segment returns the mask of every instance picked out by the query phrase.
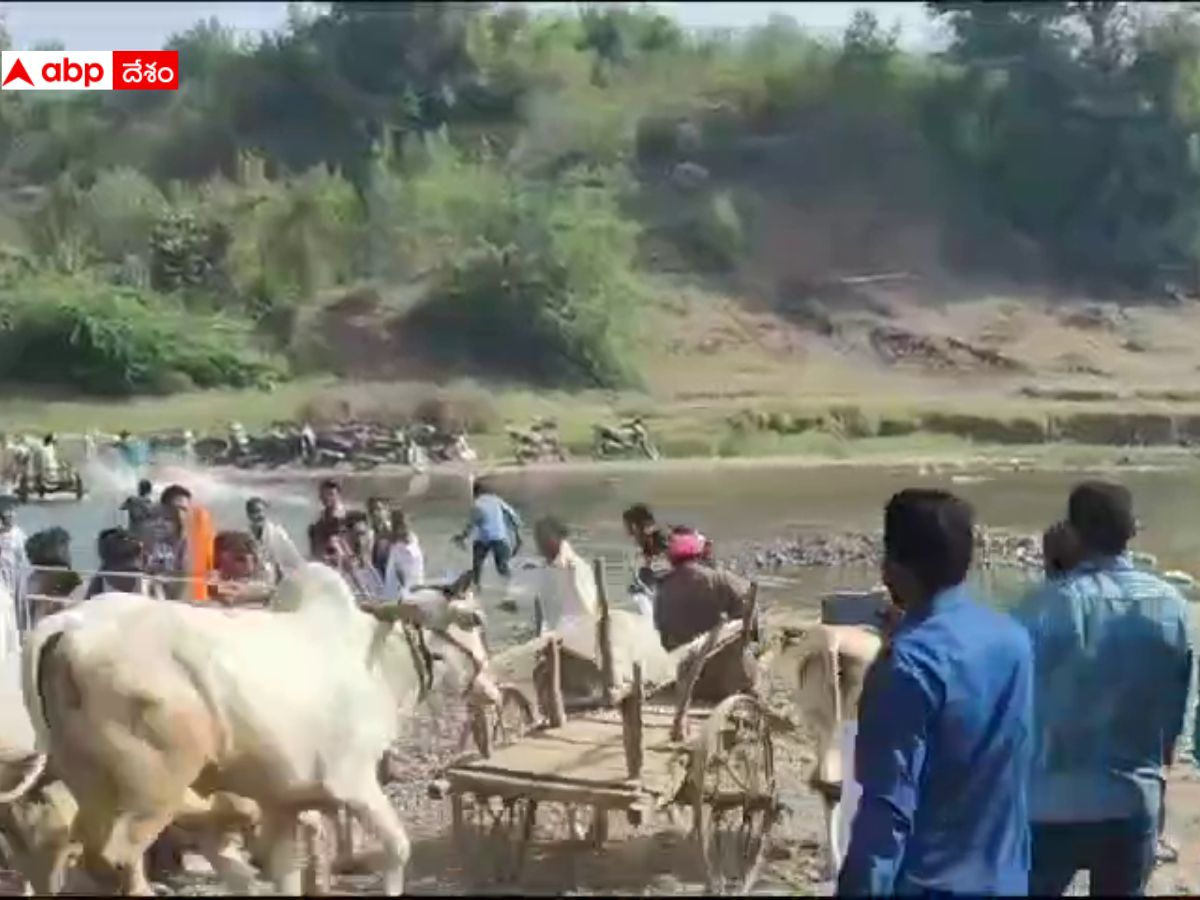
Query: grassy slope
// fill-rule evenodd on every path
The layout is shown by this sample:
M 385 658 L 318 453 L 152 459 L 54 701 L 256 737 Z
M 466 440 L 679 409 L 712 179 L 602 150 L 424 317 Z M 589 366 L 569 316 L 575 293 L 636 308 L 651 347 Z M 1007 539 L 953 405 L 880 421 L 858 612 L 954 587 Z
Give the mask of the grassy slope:
M 1187 336 L 1200 321 L 1200 314 L 1191 310 L 1136 312 L 1124 329 L 1135 331 L 1155 352 L 1120 350 L 1123 335 L 1062 326 L 1062 314 L 1028 299 L 1015 314 L 1012 305 L 992 300 L 965 301 L 949 306 L 902 303 L 888 322 L 925 333 L 949 333 L 971 340 L 992 334 L 991 343 L 1025 362 L 1033 371 L 1017 375 L 898 367 L 885 364 L 852 337 L 820 338 L 768 312 L 751 312 L 742 304 L 681 287 L 659 305 L 645 311 L 648 338 L 644 351 L 645 390 L 640 392 L 538 393 L 513 387 L 489 388 L 478 383 L 301 380 L 272 392 L 214 392 L 106 403 L 41 396 L 0 402 L 0 429 L 77 432 L 86 428 L 146 430 L 188 426 L 198 430 L 222 429 L 235 419 L 253 427 L 319 410 L 336 417 L 343 402 L 353 415 L 403 416 L 435 392 L 479 422 L 474 440 L 486 455 L 503 459 L 507 450 L 503 424 L 525 425 L 534 415 L 556 416 L 565 439 L 576 453 L 586 449 L 592 423 L 632 413 L 647 415 L 655 436 L 669 456 L 703 458 L 801 456 L 832 460 L 941 459 L 981 455 L 1003 458 L 1033 454 L 1045 461 L 1088 463 L 1113 458 L 1115 450 L 1079 446 L 998 446 L 959 435 L 919 432 L 899 437 L 852 437 L 830 424 L 829 410 L 852 407 L 875 429 L 880 419 L 914 419 L 931 412 L 954 413 L 998 420 L 1076 415 L 1082 412 L 1200 414 L 1200 403 L 1139 399 L 1136 395 L 1169 385 L 1182 392 L 1198 388 Z M 751 411 L 825 420 L 802 433 L 788 434 L 752 429 L 736 432 L 729 420 Z M 1122 394 L 1122 398 L 1092 404 L 1032 399 L 1018 395 L 1018 388 L 1032 384 L 1048 389 L 1083 386 Z M 1056 370 L 1054 361 L 1065 354 L 1111 373 L 1080 377 Z

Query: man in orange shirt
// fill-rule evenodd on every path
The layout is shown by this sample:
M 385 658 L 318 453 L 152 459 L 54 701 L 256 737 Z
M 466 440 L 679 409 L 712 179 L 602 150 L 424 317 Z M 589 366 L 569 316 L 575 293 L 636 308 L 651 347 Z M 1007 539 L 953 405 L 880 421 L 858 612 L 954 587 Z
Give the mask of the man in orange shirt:
M 193 504 L 191 491 L 177 483 L 163 490 L 147 550 L 147 571 L 163 579 L 165 596 L 169 599 L 187 599 L 204 602 L 208 599 L 207 583 L 214 566 L 214 531 L 211 516 L 206 508 Z

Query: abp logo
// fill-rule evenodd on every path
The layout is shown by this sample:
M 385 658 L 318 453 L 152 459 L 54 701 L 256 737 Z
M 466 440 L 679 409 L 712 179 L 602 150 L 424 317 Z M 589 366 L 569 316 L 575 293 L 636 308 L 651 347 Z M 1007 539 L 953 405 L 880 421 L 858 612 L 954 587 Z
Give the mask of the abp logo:
M 178 88 L 178 51 L 0 51 L 0 90 L 62 91 L 157 90 L 174 90 Z

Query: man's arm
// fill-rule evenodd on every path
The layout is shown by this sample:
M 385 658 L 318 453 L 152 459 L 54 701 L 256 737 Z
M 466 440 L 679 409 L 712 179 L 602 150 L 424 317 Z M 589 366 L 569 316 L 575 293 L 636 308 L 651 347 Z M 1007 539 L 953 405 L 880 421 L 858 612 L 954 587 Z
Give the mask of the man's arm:
M 855 744 L 855 772 L 863 790 L 852 828 L 849 848 L 839 876 L 837 895 L 892 895 L 919 802 L 919 787 L 927 750 L 927 723 L 933 710 L 929 697 L 914 676 L 892 657 L 874 667 L 862 696 L 859 730 Z
M 473 504 L 470 514 L 467 521 L 462 530 L 455 535 L 452 539 L 455 543 L 461 545 L 465 543 L 468 538 L 476 528 L 480 517 L 479 509 L 477 504 Z
M 275 545 L 273 549 L 276 561 L 284 575 L 301 566 L 305 561 L 286 530 L 280 526 L 275 526 L 272 530 L 272 537 Z
M 1186 711 L 1191 687 L 1193 659 L 1193 649 L 1190 637 L 1189 620 L 1187 601 L 1179 596 L 1179 614 L 1176 626 L 1176 648 L 1178 664 L 1177 677 L 1170 687 L 1172 692 L 1167 731 L 1164 765 L 1171 765 L 1174 761 L 1177 742 L 1183 731 Z

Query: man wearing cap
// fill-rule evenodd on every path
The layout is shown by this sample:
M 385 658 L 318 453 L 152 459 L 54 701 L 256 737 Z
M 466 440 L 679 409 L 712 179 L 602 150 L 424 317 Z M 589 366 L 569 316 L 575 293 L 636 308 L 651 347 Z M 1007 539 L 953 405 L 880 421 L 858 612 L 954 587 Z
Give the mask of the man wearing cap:
M 705 559 L 708 544 L 704 536 L 692 529 L 676 527 L 668 537 L 666 554 L 672 569 L 659 581 L 654 607 L 654 620 L 664 648 L 669 651 L 689 642 L 711 630 L 725 616 L 729 622 L 741 620 L 749 600 L 751 587 L 747 581 L 727 571 L 707 565 Z M 755 667 L 749 655 L 741 660 L 733 659 L 728 665 L 715 660 L 707 666 L 695 688 L 694 697 L 707 702 L 717 701 L 733 693 L 754 690 L 756 684 Z

